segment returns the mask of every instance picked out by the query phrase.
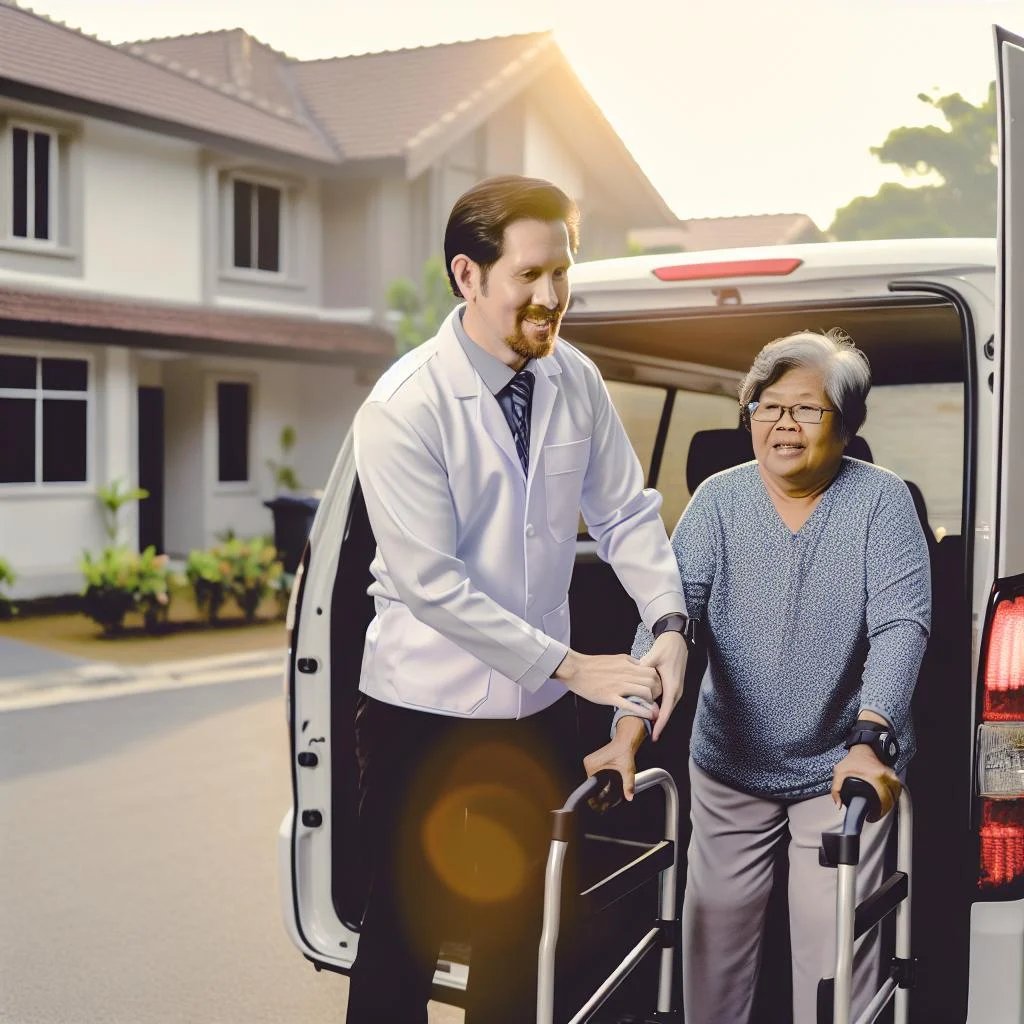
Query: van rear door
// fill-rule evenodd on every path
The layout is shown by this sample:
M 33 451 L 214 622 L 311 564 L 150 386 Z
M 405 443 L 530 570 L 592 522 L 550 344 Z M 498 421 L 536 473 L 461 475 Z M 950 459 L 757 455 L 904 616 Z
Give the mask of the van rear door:
M 1024 40 L 997 27 L 998 73 L 999 188 L 997 297 L 996 378 L 999 424 L 998 518 L 996 532 L 996 575 L 1001 578 L 1024 573 L 1024 387 L 1024 250 L 1017 252 L 1013 246 L 1024 241 L 1024 71 Z
M 1024 253 L 1015 249 L 1024 239 L 1024 77 L 1024 39 L 997 27 L 995 33 L 997 56 L 998 135 L 999 139 L 996 322 L 992 387 L 995 400 L 995 521 L 992 538 L 994 584 L 985 613 L 979 663 L 975 819 L 978 837 L 978 893 L 971 914 L 969 1003 L 968 1024 L 1002 1021 L 1024 1022 L 1024 524 Z

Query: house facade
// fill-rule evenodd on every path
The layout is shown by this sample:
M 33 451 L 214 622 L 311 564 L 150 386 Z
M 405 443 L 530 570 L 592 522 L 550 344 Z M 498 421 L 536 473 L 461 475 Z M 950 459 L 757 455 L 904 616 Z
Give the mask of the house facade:
M 291 463 L 305 487 L 321 486 L 359 403 L 395 353 L 384 298 L 390 281 L 419 277 L 424 260 L 437 252 L 453 198 L 479 179 L 495 173 L 526 173 L 553 179 L 576 197 L 583 211 L 585 256 L 621 255 L 630 227 L 671 224 L 675 220 L 577 80 L 548 33 L 311 62 L 294 61 L 236 30 L 115 47 L 13 6 L 0 3 L 0 551 L 19 575 L 15 597 L 77 590 L 81 552 L 107 544 L 96 490 L 116 480 L 147 487 L 151 496 L 124 518 L 124 540 L 182 556 L 230 529 L 241 535 L 269 532 L 272 520 L 263 503 L 276 490 L 267 459 L 277 459 L 281 428 L 292 426 L 298 439 Z

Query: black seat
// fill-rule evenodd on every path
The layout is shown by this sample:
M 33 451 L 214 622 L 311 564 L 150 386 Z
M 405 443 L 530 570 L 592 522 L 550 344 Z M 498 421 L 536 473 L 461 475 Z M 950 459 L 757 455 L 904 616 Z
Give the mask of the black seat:
M 754 459 L 750 432 L 744 427 L 696 431 L 690 443 L 686 467 L 687 485 L 691 495 L 703 481 L 714 474 Z M 865 439 L 857 434 L 847 445 L 846 454 L 866 462 L 873 462 L 871 450 Z

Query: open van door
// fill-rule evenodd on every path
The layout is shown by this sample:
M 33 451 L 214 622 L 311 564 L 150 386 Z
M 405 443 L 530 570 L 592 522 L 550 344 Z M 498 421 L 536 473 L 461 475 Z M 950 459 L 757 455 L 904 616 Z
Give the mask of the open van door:
M 998 513 L 996 533 L 996 571 L 999 578 L 1024 573 L 1024 249 L 1017 251 L 1014 247 L 1024 245 L 1024 39 L 997 28 L 999 161 L 996 372 L 999 442 Z
M 985 1022 L 1024 1022 L 1024 250 L 1017 251 L 1024 243 L 1024 39 L 996 26 L 998 126 L 999 141 L 996 318 L 991 385 L 994 399 L 995 477 L 995 519 L 991 540 L 993 586 L 985 614 L 979 658 L 975 821 L 978 837 L 978 888 L 971 914 L 969 1024 Z

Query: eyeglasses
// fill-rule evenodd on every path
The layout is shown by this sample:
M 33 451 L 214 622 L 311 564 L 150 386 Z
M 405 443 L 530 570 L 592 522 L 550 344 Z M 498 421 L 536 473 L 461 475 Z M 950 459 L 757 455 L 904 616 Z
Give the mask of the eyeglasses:
M 820 423 L 825 412 L 834 413 L 838 410 L 803 404 L 787 406 L 776 403 L 765 403 L 758 401 L 749 402 L 747 407 L 750 419 L 761 422 L 779 422 L 784 414 L 788 411 L 794 421 L 800 423 Z

